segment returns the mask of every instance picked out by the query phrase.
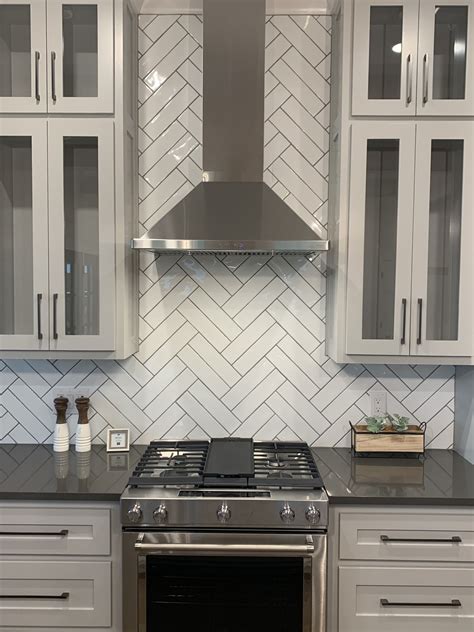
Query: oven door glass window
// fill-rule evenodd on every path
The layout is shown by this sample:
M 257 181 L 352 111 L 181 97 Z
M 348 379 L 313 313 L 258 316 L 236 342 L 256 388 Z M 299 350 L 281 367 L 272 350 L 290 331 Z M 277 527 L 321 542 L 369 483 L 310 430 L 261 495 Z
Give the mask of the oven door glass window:
M 148 555 L 146 559 L 146 603 L 146 632 L 169 629 L 178 632 L 261 632 L 266 629 L 275 632 L 295 632 L 303 630 L 304 574 L 305 559 L 289 557 L 186 556 Z

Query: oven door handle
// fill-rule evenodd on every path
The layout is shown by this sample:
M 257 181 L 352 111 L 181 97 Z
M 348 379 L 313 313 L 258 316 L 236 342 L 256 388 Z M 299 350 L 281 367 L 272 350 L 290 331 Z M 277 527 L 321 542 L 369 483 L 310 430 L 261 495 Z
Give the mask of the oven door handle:
M 147 543 L 143 542 L 145 533 L 140 535 L 134 545 L 135 550 L 147 552 L 173 552 L 177 553 L 186 552 L 205 552 L 231 554 L 248 553 L 279 553 L 311 555 L 315 552 L 314 542 L 312 536 L 306 536 L 306 544 L 296 545 L 262 544 L 228 544 L 194 543 L 177 544 L 171 543 Z

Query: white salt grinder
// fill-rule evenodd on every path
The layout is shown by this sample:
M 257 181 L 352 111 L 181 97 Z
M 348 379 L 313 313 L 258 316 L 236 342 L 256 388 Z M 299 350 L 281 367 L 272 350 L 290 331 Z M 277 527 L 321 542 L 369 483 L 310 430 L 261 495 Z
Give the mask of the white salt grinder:
M 79 416 L 76 434 L 76 452 L 89 452 L 91 449 L 91 433 L 88 418 L 88 413 L 90 400 L 86 397 L 78 397 L 75 401 Z
M 68 398 L 61 396 L 54 400 L 54 404 L 57 416 L 54 433 L 53 452 L 67 452 L 69 449 L 69 430 L 66 418 L 66 413 L 68 405 Z

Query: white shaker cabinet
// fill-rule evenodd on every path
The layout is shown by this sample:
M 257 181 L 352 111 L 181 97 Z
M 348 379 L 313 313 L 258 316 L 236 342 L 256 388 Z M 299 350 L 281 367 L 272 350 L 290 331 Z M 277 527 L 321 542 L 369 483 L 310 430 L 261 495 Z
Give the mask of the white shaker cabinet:
M 360 354 L 409 355 L 409 302 L 411 290 L 411 262 L 415 157 L 415 142 L 414 125 L 397 122 L 365 123 L 355 123 L 352 128 L 351 204 L 349 222 L 349 272 L 347 281 L 348 303 L 351 314 L 347 321 L 347 354 Z
M 114 0 L 29 0 L 0 0 L 0 112 L 13 114 L 28 113 L 114 113 Z
M 47 25 L 48 59 L 50 66 L 50 88 L 48 98 L 48 112 L 53 113 L 113 113 L 114 65 L 113 36 L 113 0 L 47 0 Z
M 51 313 L 51 350 L 73 350 L 79 347 L 95 350 L 113 350 L 115 338 L 114 307 L 115 300 L 114 229 L 114 148 L 113 121 L 94 119 L 55 119 L 48 121 L 49 240 L 50 247 L 49 266 Z
M 423 356 L 463 356 L 471 354 L 473 341 L 473 279 L 474 269 L 473 218 L 474 132 L 472 122 L 451 121 L 447 122 L 425 122 L 416 124 L 416 159 L 413 225 L 414 241 L 412 271 L 411 355 Z
M 47 111 L 46 48 L 46 0 L 0 0 L 0 112 L 25 113 L 43 113 Z
M 472 196 L 473 142 L 472 125 L 461 122 L 379 122 L 354 122 L 352 128 L 351 206 L 349 216 L 349 252 L 347 290 L 347 335 L 346 350 L 348 354 L 426 356 L 471 356 L 472 334 Z
M 138 59 L 136 8 L 126 0 L 109 0 L 72 2 L 32 0 L 24 3 L 31 17 L 38 8 L 45 8 L 33 30 L 41 30 L 43 19 L 48 23 L 48 53 L 56 52 L 56 60 L 50 55 L 48 66 L 48 110 L 35 116 L 25 112 L 1 115 L 12 101 L 6 96 L 0 104 L 0 357 L 16 359 L 78 359 L 83 358 L 124 359 L 138 349 L 138 294 L 137 259 L 129 245 L 137 231 L 138 179 L 136 67 L 130 60 Z M 5 69 L 4 24 L 0 23 L 0 91 L 9 86 Z M 15 3 L 0 0 L 0 17 L 10 15 L 10 32 L 17 32 L 18 14 L 8 12 Z
M 353 76 L 358 78 L 353 82 L 352 97 L 352 115 L 393 116 L 441 116 L 474 115 L 474 6 L 470 0 L 355 0 L 354 8 Z
M 45 120 L 10 120 L 7 126 L 0 123 L 0 285 L 1 292 L 0 309 L 0 349 L 45 350 L 49 348 L 48 329 L 48 202 L 47 179 L 45 171 L 45 157 L 47 153 L 47 125 Z

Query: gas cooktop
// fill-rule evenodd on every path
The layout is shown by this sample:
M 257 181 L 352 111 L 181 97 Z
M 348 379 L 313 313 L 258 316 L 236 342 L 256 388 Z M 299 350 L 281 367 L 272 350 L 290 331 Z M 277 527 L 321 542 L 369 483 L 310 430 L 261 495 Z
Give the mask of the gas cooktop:
M 300 530 L 325 528 L 327 524 L 327 496 L 312 453 L 308 445 L 302 442 L 255 442 L 251 439 L 224 438 L 207 441 L 154 441 L 149 445 L 129 480 L 129 484 L 121 498 L 121 513 L 124 529 L 133 528 L 176 530 L 230 528 L 241 530 L 293 529 Z
M 230 438 L 207 441 L 154 441 L 149 445 L 129 481 L 129 485 L 136 487 L 163 486 L 175 485 L 200 487 L 253 488 L 265 487 L 319 489 L 323 486 L 311 451 L 306 443 L 298 442 L 255 442 L 251 439 L 234 439 Z

